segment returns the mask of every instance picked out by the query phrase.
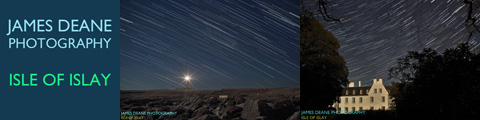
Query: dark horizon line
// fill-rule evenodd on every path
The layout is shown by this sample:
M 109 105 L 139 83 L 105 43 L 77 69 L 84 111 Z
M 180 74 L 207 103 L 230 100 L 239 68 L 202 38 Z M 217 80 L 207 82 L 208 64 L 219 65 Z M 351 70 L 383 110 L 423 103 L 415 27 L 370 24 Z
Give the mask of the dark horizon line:
M 264 87 L 248 88 L 228 88 L 212 89 L 191 89 L 194 90 L 217 90 L 232 89 L 259 89 L 263 88 L 268 89 L 286 88 L 296 88 L 296 87 L 300 88 L 300 86 L 293 86 L 289 87 L 277 87 L 273 88 L 269 87 Z M 177 88 L 173 89 L 120 89 L 120 91 L 125 90 L 134 91 L 138 91 L 153 90 L 177 90 L 186 89 L 184 88 Z

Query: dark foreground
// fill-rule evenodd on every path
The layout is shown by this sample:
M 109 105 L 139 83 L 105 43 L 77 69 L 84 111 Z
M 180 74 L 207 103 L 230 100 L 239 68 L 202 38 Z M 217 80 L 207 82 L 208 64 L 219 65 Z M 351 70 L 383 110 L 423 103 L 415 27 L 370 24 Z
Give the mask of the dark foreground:
M 186 90 L 182 89 L 172 90 L 121 90 L 120 92 L 121 112 L 136 111 L 157 111 L 176 112 L 176 115 L 137 115 L 136 117 L 147 119 L 181 119 L 218 120 L 222 119 L 227 120 L 233 119 L 239 120 L 243 119 L 252 120 L 250 119 L 269 120 L 283 120 L 288 119 L 295 120 L 300 119 L 300 91 L 299 87 L 291 87 L 289 88 L 241 88 L 231 89 L 209 90 Z

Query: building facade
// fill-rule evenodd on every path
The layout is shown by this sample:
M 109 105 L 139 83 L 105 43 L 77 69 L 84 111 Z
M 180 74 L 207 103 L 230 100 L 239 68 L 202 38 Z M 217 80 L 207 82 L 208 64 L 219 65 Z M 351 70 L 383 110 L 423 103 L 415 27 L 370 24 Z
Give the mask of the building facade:
M 333 107 L 338 111 L 351 111 L 374 110 L 389 110 L 392 103 L 392 99 L 389 96 L 390 91 L 383 85 L 383 81 L 382 78 L 378 78 L 380 79 L 373 79 L 373 85 L 371 86 L 361 86 L 361 81 L 359 81 L 358 86 L 359 87 L 354 87 L 354 82 L 350 80 L 349 86 L 343 89 L 342 92 L 342 96 L 339 97 L 339 102 L 334 103 L 332 106 Z

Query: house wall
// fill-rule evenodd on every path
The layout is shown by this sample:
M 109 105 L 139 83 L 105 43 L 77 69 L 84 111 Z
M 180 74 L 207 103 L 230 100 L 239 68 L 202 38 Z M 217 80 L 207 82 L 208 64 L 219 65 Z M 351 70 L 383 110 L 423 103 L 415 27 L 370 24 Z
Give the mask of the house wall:
M 369 108 L 373 106 L 375 110 L 381 110 L 383 106 L 384 108 L 385 106 L 385 110 L 387 110 L 389 109 L 389 105 L 390 101 L 389 98 L 389 94 L 387 90 L 383 84 L 382 78 L 378 78 L 380 79 L 374 79 L 374 83 L 370 89 L 368 95 L 369 96 L 368 101 L 370 107 Z M 374 101 L 375 102 L 370 102 L 370 97 L 373 97 Z M 383 98 L 381 97 L 385 97 L 385 101 L 382 101 Z M 377 93 L 375 93 L 375 88 L 377 91 Z M 382 91 L 380 94 L 380 90 Z
M 352 111 L 354 106 L 355 110 L 356 111 L 360 110 L 360 107 L 362 107 L 362 110 L 370 110 L 372 106 L 373 108 L 374 106 L 374 110 L 382 110 L 382 107 L 386 108 L 384 109 L 388 111 L 392 100 L 389 98 L 389 94 L 387 90 L 383 84 L 383 80 L 380 78 L 378 79 L 373 79 L 374 83 L 371 87 L 367 94 L 369 95 L 346 96 L 342 96 L 340 97 L 341 101 L 340 103 L 336 103 L 332 106 L 338 110 L 346 111 L 345 107 L 347 107 L 349 111 Z M 373 97 L 374 102 L 371 102 L 371 97 Z M 353 103 L 353 98 L 355 98 L 355 103 Z M 363 98 L 362 102 L 360 102 L 360 98 Z M 385 101 L 381 100 L 384 99 L 381 97 L 385 97 Z M 348 98 L 348 103 L 346 102 L 346 98 Z M 375 94 L 375 88 L 377 92 Z M 366 92 L 368 91 L 363 91 Z

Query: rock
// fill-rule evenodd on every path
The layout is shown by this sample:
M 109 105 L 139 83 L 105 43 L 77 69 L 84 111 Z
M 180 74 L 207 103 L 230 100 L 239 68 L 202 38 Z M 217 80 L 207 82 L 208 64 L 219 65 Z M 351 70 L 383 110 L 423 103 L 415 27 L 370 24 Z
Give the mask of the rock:
M 243 108 L 244 107 L 244 103 L 239 104 L 235 105 L 238 107 L 242 107 Z
M 229 100 L 224 103 L 224 107 L 233 106 L 235 105 L 235 102 L 231 100 Z
M 236 96 L 234 99 L 234 100 L 236 104 L 240 104 L 245 102 L 245 98 L 240 96 Z
M 255 120 L 266 120 L 268 119 L 264 116 L 258 116 L 260 117 L 256 117 Z
M 183 101 L 180 105 L 188 106 L 191 105 L 195 108 L 199 106 L 202 106 L 204 104 L 203 100 L 203 98 L 204 100 L 203 95 L 193 95 L 191 98 L 186 101 Z
M 133 106 L 143 106 L 148 104 L 149 102 L 155 100 L 153 99 L 132 99 L 128 100 L 122 101 L 125 105 L 126 104 Z
M 190 120 L 220 120 L 217 116 L 206 114 L 205 115 L 194 117 Z
M 160 111 L 171 111 L 171 108 L 167 106 L 162 106 L 164 107 L 160 107 L 159 110 Z
M 234 101 L 230 100 L 225 100 L 227 101 L 223 101 L 217 106 L 220 106 L 219 109 L 215 109 L 216 113 L 216 114 L 221 115 L 219 116 L 223 119 L 230 119 L 232 118 L 232 114 L 230 114 L 232 109 L 235 109 L 236 106 L 234 105 Z M 230 112 L 228 115 L 227 112 L 228 112 L 230 111 Z
M 300 120 L 300 111 L 295 112 L 292 116 L 291 116 L 286 120 Z
M 244 120 L 240 118 L 242 117 L 237 117 L 230 120 Z
M 178 106 L 172 111 L 176 111 L 178 113 L 176 114 L 181 114 L 185 112 L 186 111 L 184 107 L 185 106 Z
M 231 117 L 229 118 L 232 118 L 241 117 L 241 113 L 243 109 L 239 107 L 235 107 L 237 106 L 234 107 L 226 112 L 227 115 Z
M 269 118 L 272 119 L 286 119 L 292 115 L 296 111 L 296 105 L 291 101 L 286 99 L 282 99 L 284 100 L 281 100 L 273 102 L 273 106 L 272 104 L 274 110 L 273 114 L 273 118 Z
M 162 115 L 158 117 L 157 120 L 162 120 L 175 118 L 175 116 L 173 115 Z
M 181 119 L 186 119 L 191 118 L 191 114 L 187 113 L 182 113 L 184 114 L 180 114 L 176 116 L 176 118 Z
M 265 118 L 265 119 L 272 116 L 269 115 L 272 115 L 273 109 L 268 105 L 264 102 L 257 100 L 247 100 L 244 105 L 243 110 L 241 113 L 241 117 L 245 119 L 257 119 L 258 117 Z
M 243 109 L 240 107 L 234 106 L 230 106 L 228 107 L 223 109 L 221 113 L 221 118 L 224 119 L 230 119 L 238 117 L 241 117 L 241 113 Z
M 146 109 L 143 107 L 139 106 L 135 106 L 133 107 L 128 111 L 143 111 Z
M 158 101 L 153 101 L 151 102 L 147 105 L 148 107 L 159 108 L 170 104 L 166 101 L 164 100 L 156 100 Z
M 206 108 L 205 107 L 201 107 L 203 108 L 200 108 L 194 111 L 192 115 L 193 117 L 200 116 L 208 114 L 214 114 Z
M 218 99 L 215 97 L 210 97 L 204 102 L 211 104 L 215 104 L 219 103 Z

